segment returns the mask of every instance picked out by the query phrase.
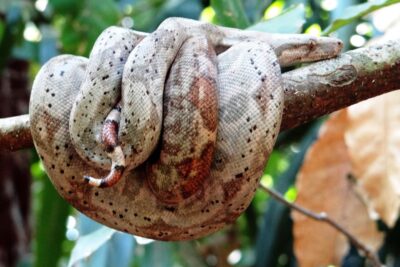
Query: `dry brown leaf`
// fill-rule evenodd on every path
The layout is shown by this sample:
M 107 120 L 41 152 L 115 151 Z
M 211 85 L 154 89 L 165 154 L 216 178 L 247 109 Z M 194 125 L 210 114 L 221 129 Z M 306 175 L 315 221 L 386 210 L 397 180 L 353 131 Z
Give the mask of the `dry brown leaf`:
M 400 92 L 393 92 L 359 103 L 348 108 L 349 121 L 345 136 L 346 144 L 348 146 L 354 174 L 357 180 L 357 187 L 360 193 L 363 197 L 369 209 L 372 218 L 377 217 L 381 218 L 388 226 L 393 227 L 399 215 L 400 203 Z
M 296 185 L 298 192 L 296 203 L 316 212 L 325 212 L 333 219 L 342 225 L 368 247 L 375 252 L 382 242 L 383 235 L 377 231 L 375 222 L 370 219 L 365 205 L 356 194 L 353 188 L 353 184 L 348 177 L 351 172 L 350 160 L 344 140 L 344 129 L 346 125 L 347 117 L 346 111 L 344 110 L 332 115 L 321 129 L 319 138 L 309 150 L 298 176 Z M 297 212 L 293 212 L 294 228 L 294 248 L 299 266 L 326 266 L 330 264 L 340 264 L 342 258 L 349 249 L 349 244 L 345 237 L 326 223 L 315 221 Z

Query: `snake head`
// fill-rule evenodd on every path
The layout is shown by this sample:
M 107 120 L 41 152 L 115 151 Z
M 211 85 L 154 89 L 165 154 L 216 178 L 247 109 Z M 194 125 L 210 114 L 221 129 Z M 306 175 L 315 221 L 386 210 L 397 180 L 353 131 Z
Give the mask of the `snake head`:
M 309 35 L 300 35 L 296 34 L 290 35 L 284 34 L 286 35 L 274 35 L 273 38 L 276 39 L 272 43 L 273 48 L 279 60 L 280 66 L 286 66 L 300 63 L 316 61 L 331 58 L 337 56 L 343 48 L 343 42 L 337 38 L 325 37 L 317 37 Z

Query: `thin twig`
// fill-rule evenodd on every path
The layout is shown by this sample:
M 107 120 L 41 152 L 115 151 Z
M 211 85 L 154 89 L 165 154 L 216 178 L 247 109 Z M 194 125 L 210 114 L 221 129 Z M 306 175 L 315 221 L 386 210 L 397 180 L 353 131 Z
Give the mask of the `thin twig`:
M 384 266 L 375 254 L 351 233 L 341 225 L 328 216 L 326 212 L 316 213 L 310 210 L 291 202 L 287 201 L 281 194 L 270 188 L 260 184 L 258 187 L 267 193 L 272 197 L 290 208 L 299 212 L 312 219 L 319 221 L 324 222 L 331 226 L 344 235 L 345 235 L 352 244 L 364 253 L 366 258 L 369 259 L 373 267 L 380 267 Z

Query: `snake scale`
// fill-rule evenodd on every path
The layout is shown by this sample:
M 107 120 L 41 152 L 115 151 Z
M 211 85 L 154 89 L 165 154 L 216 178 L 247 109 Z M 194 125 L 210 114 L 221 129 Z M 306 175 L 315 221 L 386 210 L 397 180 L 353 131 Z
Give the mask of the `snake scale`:
M 50 178 L 59 193 L 77 209 L 97 221 L 116 229 L 140 236 L 161 240 L 185 240 L 198 238 L 213 232 L 234 221 L 248 206 L 256 190 L 266 162 L 275 142 L 279 130 L 283 108 L 283 87 L 280 66 L 332 57 L 339 53 L 342 45 L 338 39 L 300 35 L 271 34 L 233 29 L 181 18 L 168 18 L 154 32 L 149 34 L 112 26 L 105 30 L 98 38 L 88 59 L 71 55 L 60 55 L 47 62 L 41 69 L 34 80 L 30 103 L 31 131 L 37 151 Z M 111 182 L 93 178 L 105 177 L 114 171 L 118 173 Z M 91 177 L 89 184 L 82 177 Z

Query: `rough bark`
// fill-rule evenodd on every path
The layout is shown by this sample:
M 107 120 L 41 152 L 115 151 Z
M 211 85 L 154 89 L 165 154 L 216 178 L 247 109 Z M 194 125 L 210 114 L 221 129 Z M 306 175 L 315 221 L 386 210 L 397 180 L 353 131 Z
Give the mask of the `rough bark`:
M 313 119 L 375 96 L 400 88 L 400 39 L 394 41 L 390 41 L 380 44 L 347 52 L 336 58 L 329 60 L 312 64 L 306 67 L 294 70 L 283 75 L 285 84 L 285 109 L 281 129 L 290 129 Z

